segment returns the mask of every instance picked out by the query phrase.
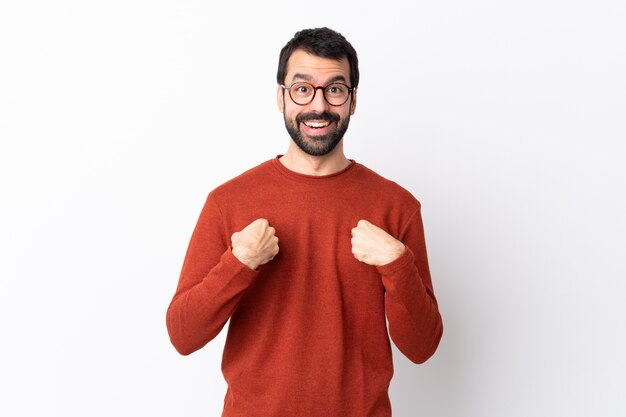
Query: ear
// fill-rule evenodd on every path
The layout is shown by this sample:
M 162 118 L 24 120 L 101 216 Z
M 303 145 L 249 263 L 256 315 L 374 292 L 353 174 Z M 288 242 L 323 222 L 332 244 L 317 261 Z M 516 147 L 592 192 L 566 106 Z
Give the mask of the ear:
M 277 103 L 279 112 L 283 113 L 284 103 L 284 91 L 281 85 L 278 85 L 277 88 Z
M 350 115 L 352 115 L 355 113 L 357 97 L 357 89 L 355 88 L 352 92 L 352 99 L 350 105 Z

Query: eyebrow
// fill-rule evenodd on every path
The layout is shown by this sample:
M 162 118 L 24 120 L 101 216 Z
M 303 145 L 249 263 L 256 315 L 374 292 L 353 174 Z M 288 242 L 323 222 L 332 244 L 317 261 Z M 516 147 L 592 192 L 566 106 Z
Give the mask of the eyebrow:
M 292 82 L 296 80 L 297 79 L 302 79 L 306 81 L 312 81 L 312 77 L 310 75 L 301 73 L 295 73 L 292 79 Z M 346 78 L 342 75 L 338 75 L 333 77 L 327 81 L 327 85 L 335 82 L 341 81 L 345 83 L 346 82 Z

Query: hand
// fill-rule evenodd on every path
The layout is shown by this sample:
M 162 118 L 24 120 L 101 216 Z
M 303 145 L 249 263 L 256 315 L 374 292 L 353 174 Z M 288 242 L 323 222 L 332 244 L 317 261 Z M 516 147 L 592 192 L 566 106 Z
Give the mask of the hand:
M 260 266 L 272 260 L 279 251 L 278 243 L 278 239 L 275 235 L 275 229 L 271 227 L 266 219 L 257 219 L 251 223 L 239 232 L 235 232 L 231 237 L 233 255 L 239 259 L 244 264 L 252 269 L 256 269 Z
M 405 245 L 400 241 L 396 239 L 380 228 L 365 220 L 360 220 L 355 228 L 352 229 L 352 252 L 356 259 L 367 264 L 377 266 L 387 264 L 401 256 L 405 249 Z

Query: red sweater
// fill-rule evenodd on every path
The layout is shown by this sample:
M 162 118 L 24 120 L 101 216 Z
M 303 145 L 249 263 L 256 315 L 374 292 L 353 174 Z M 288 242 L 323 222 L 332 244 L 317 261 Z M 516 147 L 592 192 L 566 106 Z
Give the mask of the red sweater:
M 222 361 L 222 370 L 228 386 L 222 417 L 388 417 L 392 414 L 387 390 L 393 373 L 392 355 L 386 320 L 389 324 L 389 335 L 400 351 L 416 364 L 432 356 L 442 335 L 442 323 L 430 278 L 419 203 L 408 191 L 354 161 L 344 170 L 333 175 L 314 177 L 289 171 L 276 157 L 223 184 L 209 194 L 190 241 L 177 289 L 167 313 L 167 325 L 172 343 L 181 354 L 187 355 L 201 348 L 216 336 L 230 318 Z M 281 252 L 271 261 L 252 271 L 231 253 L 230 236 L 258 218 L 266 218 L 276 231 Z M 386 265 L 375 267 L 357 261 L 351 252 L 351 230 L 362 218 L 382 228 L 405 244 L 406 250 L 400 258 Z

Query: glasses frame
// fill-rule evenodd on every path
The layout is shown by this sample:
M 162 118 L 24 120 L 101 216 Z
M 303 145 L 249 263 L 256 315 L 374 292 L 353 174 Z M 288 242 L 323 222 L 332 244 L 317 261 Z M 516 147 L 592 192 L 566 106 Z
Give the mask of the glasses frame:
M 333 82 L 328 84 L 324 86 L 315 86 L 309 82 L 303 81 L 297 81 L 288 86 L 281 84 L 283 91 L 286 90 L 288 91 L 290 99 L 297 105 L 301 106 L 305 106 L 311 103 L 315 98 L 318 89 L 322 90 L 323 97 L 326 102 L 327 103 L 332 106 L 335 107 L 343 106 L 352 96 L 353 92 L 356 88 L 348 86 L 347 84 L 339 82 Z M 334 104 L 330 103 L 326 96 L 326 88 L 332 85 L 341 85 L 347 88 L 349 93 L 344 102 L 340 104 Z M 303 104 L 296 102 L 293 98 L 291 92 L 291 88 L 296 84 L 307 84 L 312 87 L 314 92 L 309 101 Z

